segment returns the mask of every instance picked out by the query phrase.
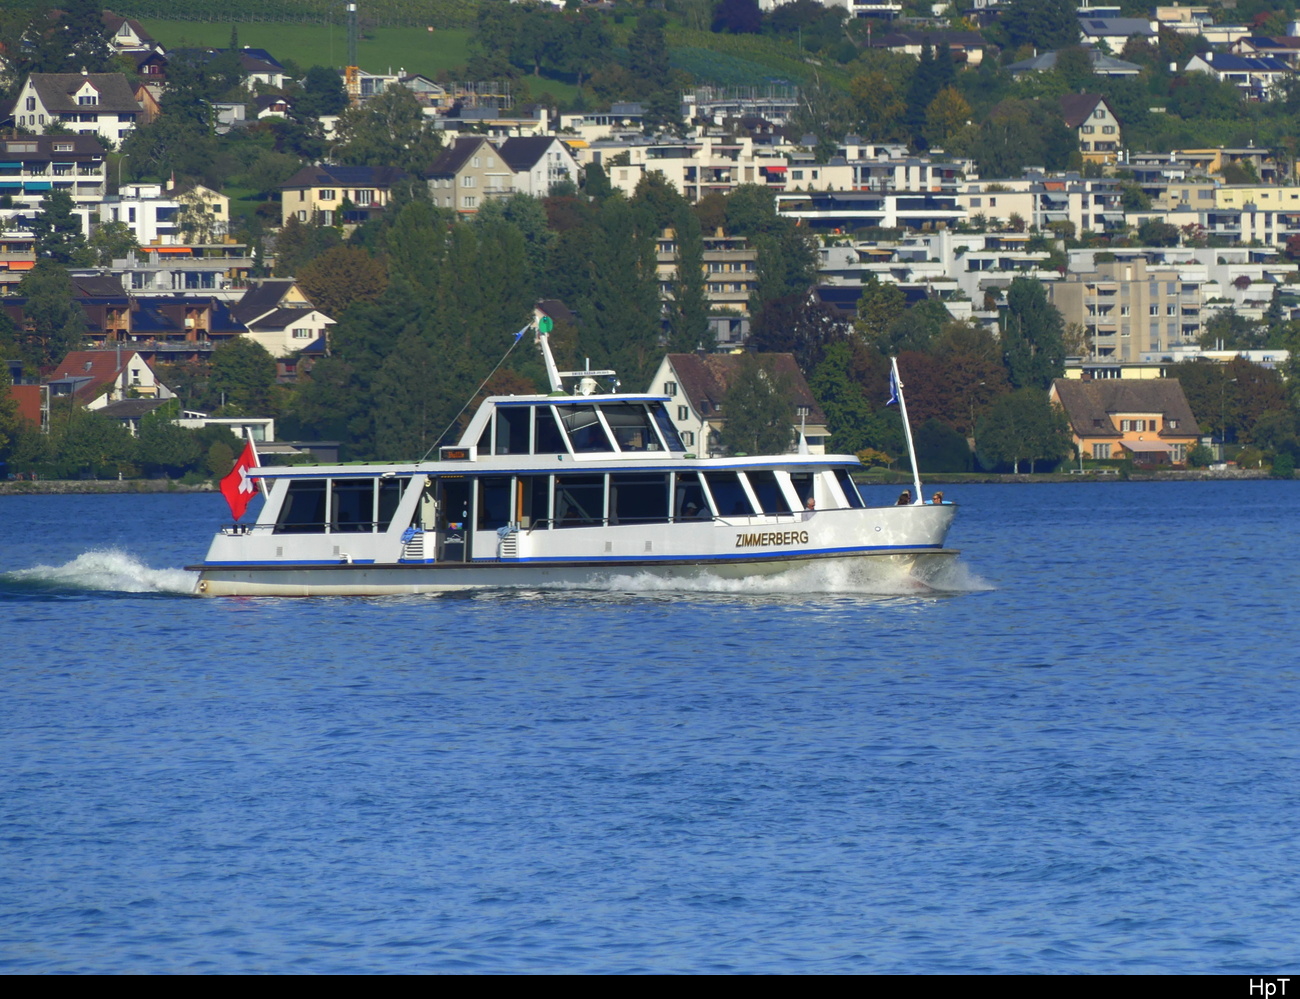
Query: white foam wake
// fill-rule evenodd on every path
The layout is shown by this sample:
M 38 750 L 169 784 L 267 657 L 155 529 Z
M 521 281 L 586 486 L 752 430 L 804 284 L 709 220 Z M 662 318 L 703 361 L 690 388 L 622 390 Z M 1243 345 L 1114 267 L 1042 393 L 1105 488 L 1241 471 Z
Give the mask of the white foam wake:
M 71 561 L 59 566 L 38 565 L 4 574 L 10 581 L 58 586 L 83 590 L 97 590 L 133 593 L 164 593 L 193 594 L 196 582 L 196 574 L 177 569 L 154 569 L 145 565 L 132 555 L 119 549 L 97 549 L 83 553 Z
M 685 592 L 752 595 L 854 594 L 876 596 L 911 596 L 929 594 L 954 594 L 992 590 L 992 586 L 954 559 L 936 560 L 911 570 L 885 560 L 865 559 L 852 562 L 832 561 L 803 566 L 772 575 L 726 578 L 706 573 L 688 578 L 665 578 L 646 573 L 608 576 L 605 581 L 605 588 L 639 592 Z

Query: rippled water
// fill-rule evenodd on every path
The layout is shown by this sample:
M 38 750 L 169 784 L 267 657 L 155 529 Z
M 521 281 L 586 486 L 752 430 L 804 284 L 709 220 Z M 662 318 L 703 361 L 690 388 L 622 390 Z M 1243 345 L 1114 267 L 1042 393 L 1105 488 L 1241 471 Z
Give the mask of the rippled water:
M 196 600 L 181 566 L 200 557 L 223 506 L 217 496 L 0 497 L 0 753 L 0 968 L 11 972 L 850 971 L 1285 971 L 1295 958 L 1298 662 L 1288 626 L 1297 593 L 1295 483 L 969 486 L 946 491 L 962 505 L 950 543 L 965 553 L 936 589 L 916 589 L 905 580 L 808 578 L 763 592 L 729 585 L 684 592 L 625 578 L 600 591 L 491 591 L 440 597 L 296 600 Z

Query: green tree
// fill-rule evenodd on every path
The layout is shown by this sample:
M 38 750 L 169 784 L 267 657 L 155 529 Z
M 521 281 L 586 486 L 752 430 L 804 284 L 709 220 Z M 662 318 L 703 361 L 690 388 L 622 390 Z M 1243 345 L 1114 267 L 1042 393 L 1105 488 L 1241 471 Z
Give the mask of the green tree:
M 386 267 L 363 249 L 340 244 L 327 250 L 302 268 L 297 275 L 299 285 L 314 305 L 332 318 L 337 319 L 353 302 L 374 300 L 385 290 L 388 280 Z
M 646 92 L 662 90 L 668 87 L 670 69 L 668 48 L 664 34 L 665 18 L 660 12 L 650 10 L 640 15 L 628 41 L 629 69 Z
M 308 68 L 303 84 L 303 89 L 294 102 L 293 113 L 299 119 L 312 122 L 324 115 L 338 115 L 346 109 L 349 102 L 342 78 L 335 69 L 317 65 Z
M 65 268 L 48 259 L 41 259 L 24 277 L 18 287 L 19 294 L 24 297 L 23 308 L 24 323 L 31 332 L 25 335 L 32 354 L 41 366 L 57 364 L 69 351 L 77 348 L 86 334 L 85 315 L 77 301 L 70 276 Z
M 1032 45 L 1041 50 L 1057 50 L 1075 44 L 1080 34 L 1076 6 L 1071 0 L 1012 0 L 1000 22 L 1012 46 Z
M 30 224 L 35 240 L 35 248 L 37 256 L 65 266 L 86 266 L 93 261 L 93 255 L 87 246 L 80 218 L 75 214 L 73 201 L 69 194 L 60 190 L 52 190 L 43 195 L 39 211 Z
M 420 176 L 432 163 L 441 149 L 441 140 L 428 126 L 422 109 L 412 92 L 404 87 L 393 87 L 362 105 L 346 109 L 338 118 L 334 155 L 339 164 L 357 166 L 394 166 L 412 176 Z
M 777 374 L 772 362 L 747 353 L 741 356 L 738 368 L 724 398 L 722 411 L 726 418 L 719 434 L 719 444 L 731 453 L 764 454 L 780 454 L 788 451 L 794 439 L 794 407 L 791 401 L 789 386 Z
M 104 267 L 110 266 L 113 260 L 125 259 L 129 254 L 138 249 L 138 243 L 134 233 L 125 222 L 102 222 L 95 225 L 87 245 L 95 256 L 95 262 Z
M 0 464 L 7 460 L 16 442 L 20 427 L 20 420 L 17 401 L 11 393 L 12 381 L 7 365 L 0 364 Z
M 872 273 L 862 285 L 862 292 L 857 304 L 857 318 L 854 324 L 857 331 L 867 344 L 886 354 L 889 348 L 888 331 L 892 323 L 906 311 L 906 297 L 896 284 L 880 280 Z
M 199 440 L 195 433 L 172 422 L 179 413 L 179 406 L 173 401 L 168 405 L 150 413 L 141 419 L 139 433 L 136 442 L 136 458 L 146 474 L 165 474 L 175 477 L 196 466 L 202 456 Z
M 1019 474 L 1021 462 L 1027 462 L 1032 475 L 1038 462 L 1057 463 L 1069 455 L 1071 446 L 1068 425 L 1063 412 L 1049 403 L 1046 392 L 1033 388 L 1023 388 L 1002 397 L 993 404 L 987 415 L 980 420 L 976 437 L 981 463 L 988 467 L 1010 465 L 1014 474 Z
M 55 443 L 58 463 L 65 478 L 88 473 L 96 477 L 135 471 L 129 466 L 136 445 L 125 425 L 93 411 L 77 407 L 58 430 Z
M 915 433 L 913 440 L 921 472 L 939 473 L 970 472 L 973 466 L 973 457 L 965 437 L 947 424 L 934 417 L 929 417 Z
M 274 396 L 276 377 L 275 360 L 267 350 L 255 341 L 244 337 L 236 336 L 214 350 L 211 359 L 212 372 L 210 390 L 224 398 L 223 411 L 226 415 L 239 416 L 275 415 L 276 408 Z
M 1010 382 L 1014 388 L 1034 388 L 1045 391 L 1053 379 L 1064 375 L 1064 323 L 1060 312 L 1048 302 L 1042 284 L 1030 278 L 1015 277 L 1007 290 L 1007 309 L 1002 321 L 1002 335 L 1005 362 Z
M 1072 153 L 1077 152 L 1077 141 L 1065 127 L 1058 110 L 1042 102 L 1009 98 L 996 105 L 985 117 L 970 139 L 969 148 L 961 150 L 975 157 L 983 177 L 1017 177 L 1027 165 L 1045 166 L 1048 170 L 1061 170 L 1067 166 Z
M 842 341 L 828 345 L 809 382 L 812 391 L 826 416 L 834 453 L 853 454 L 866 448 L 871 443 L 868 434 L 872 413 L 872 409 L 862 385 L 853 376 L 854 360 L 853 349 L 849 343 Z
M 672 287 L 672 296 L 668 306 L 668 338 L 667 347 L 670 352 L 685 352 L 710 343 L 712 339 L 709 323 L 710 307 L 706 292 L 706 282 L 703 238 L 698 217 L 684 201 L 677 209 L 673 227 L 676 245 L 676 271 Z
M 332 226 L 325 226 L 316 221 L 302 222 L 292 217 L 282 228 L 275 242 L 275 275 L 281 277 L 294 276 L 318 257 L 341 243 L 342 238 L 338 229 Z

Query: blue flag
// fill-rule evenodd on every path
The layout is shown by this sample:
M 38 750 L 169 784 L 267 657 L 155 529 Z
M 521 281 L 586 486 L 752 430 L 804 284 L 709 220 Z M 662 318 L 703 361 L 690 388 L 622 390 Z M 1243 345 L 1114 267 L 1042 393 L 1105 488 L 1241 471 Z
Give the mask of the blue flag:
M 899 394 L 899 389 L 896 371 L 891 368 L 889 386 L 889 397 L 885 406 L 893 405 L 898 402 Z

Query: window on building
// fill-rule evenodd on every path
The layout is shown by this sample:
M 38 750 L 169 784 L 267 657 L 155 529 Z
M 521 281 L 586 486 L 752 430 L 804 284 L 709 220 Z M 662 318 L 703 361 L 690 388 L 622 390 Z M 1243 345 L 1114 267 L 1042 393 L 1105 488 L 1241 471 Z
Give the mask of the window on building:
M 684 405 L 679 405 L 677 408 L 677 419 L 681 422 L 690 418 L 690 414 L 689 407 Z
M 78 106 L 94 106 L 98 104 L 98 96 L 93 94 L 86 95 L 78 95 Z
M 474 196 L 464 196 L 462 199 L 462 208 L 476 208 L 477 204 L 477 198 Z
M 332 189 L 322 189 L 319 194 L 320 200 L 336 200 L 336 192 Z
M 292 337 L 295 339 L 309 339 L 312 335 L 312 330 L 309 328 L 294 328 L 292 331 Z
M 367 206 L 371 205 L 374 199 L 374 190 L 356 190 L 354 199 L 355 203 L 360 206 Z
M 679 387 L 675 381 L 665 381 L 663 390 L 664 394 L 669 396 L 676 395 Z
M 36 108 L 36 99 L 33 97 L 28 97 L 25 102 L 25 106 L 28 111 L 34 111 Z
M 1106 460 L 1111 457 L 1111 444 L 1105 444 L 1097 443 L 1093 445 L 1093 455 L 1094 459 Z

